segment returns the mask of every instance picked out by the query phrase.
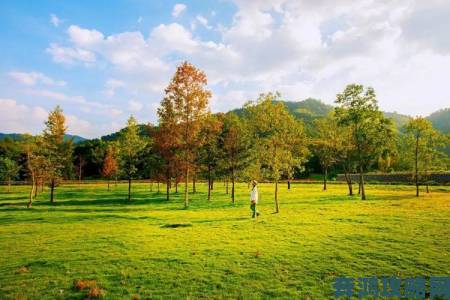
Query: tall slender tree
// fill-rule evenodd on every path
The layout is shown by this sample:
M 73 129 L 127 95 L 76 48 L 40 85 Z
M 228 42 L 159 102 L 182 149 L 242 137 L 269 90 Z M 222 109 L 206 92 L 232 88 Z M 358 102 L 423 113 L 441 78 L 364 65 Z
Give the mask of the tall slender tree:
M 219 138 L 222 127 L 222 123 L 220 119 L 216 115 L 208 114 L 204 121 L 201 131 L 202 142 L 201 145 L 199 159 L 200 161 L 206 168 L 208 183 L 208 201 L 212 200 L 211 199 L 211 195 L 213 175 L 219 161 L 220 155 Z
M 355 148 L 355 156 L 359 177 L 360 191 L 362 200 L 366 199 L 364 180 L 364 172 L 376 161 L 386 148 L 393 136 L 392 122 L 388 119 L 384 118 L 382 112 L 378 109 L 378 105 L 375 92 L 373 88 L 364 89 L 363 85 L 353 84 L 349 84 L 342 93 L 337 94 L 336 102 L 338 106 L 335 110 L 337 120 L 339 125 L 351 131 L 351 137 L 352 143 Z
M 412 154 L 408 157 L 412 157 L 413 167 L 412 165 L 413 172 L 413 176 L 416 188 L 416 197 L 419 197 L 419 187 L 422 180 L 426 178 L 426 174 L 429 169 L 432 168 L 436 158 L 441 156 L 438 148 L 442 148 L 444 139 L 433 127 L 430 121 L 422 117 L 417 117 L 410 120 L 405 126 L 406 133 L 405 137 L 407 141 L 408 148 L 412 150 Z
M 139 130 L 136 119 L 132 115 L 127 122 L 127 126 L 121 135 L 118 141 L 119 164 L 121 171 L 127 179 L 128 183 L 128 201 L 131 201 L 131 190 L 132 180 L 137 171 L 137 165 L 139 161 L 141 152 L 145 147 L 146 141 L 141 138 L 139 134 Z
M 312 150 L 318 158 L 321 165 L 324 173 L 323 178 L 323 191 L 327 190 L 327 181 L 328 171 L 330 167 L 337 163 L 340 157 L 340 153 L 342 149 L 340 133 L 337 123 L 333 115 L 330 115 L 324 118 L 316 119 L 314 122 L 314 128 L 315 136 L 312 142 Z
M 220 147 L 222 150 L 222 157 L 220 163 L 225 172 L 227 179 L 227 195 L 228 193 L 228 177 L 231 181 L 231 198 L 233 205 L 236 199 L 235 194 L 235 186 L 239 173 L 243 171 L 248 166 L 250 159 L 250 151 L 251 141 L 247 124 L 240 119 L 235 113 L 228 113 L 223 116 L 223 123 L 220 141 Z
M 160 123 L 165 123 L 168 119 L 173 118 L 173 122 L 177 125 L 179 132 L 180 152 L 183 159 L 184 177 L 185 184 L 184 191 L 184 206 L 188 209 L 189 203 L 188 186 L 192 165 L 195 159 L 195 155 L 198 145 L 198 135 L 201 127 L 201 123 L 206 114 L 211 92 L 206 89 L 207 79 L 205 73 L 198 69 L 190 63 L 185 61 L 177 69 L 171 81 L 165 90 L 165 96 L 158 111 Z
M 49 182 L 50 190 L 50 202 L 54 203 L 54 189 L 64 177 L 69 177 L 72 170 L 72 140 L 65 140 L 65 135 L 67 128 L 65 122 L 65 117 L 61 108 L 58 105 L 54 110 L 49 113 L 48 119 L 45 123 L 45 128 L 43 132 L 42 149 L 46 162 L 47 169 L 46 171 Z
M 295 119 L 288 111 L 284 104 L 276 101 L 280 98 L 280 93 L 269 93 L 265 94 L 261 94 L 256 103 L 247 106 L 247 110 L 249 114 L 249 122 L 255 145 L 263 166 L 269 175 L 270 179 L 274 180 L 275 188 L 274 194 L 275 202 L 275 212 L 279 213 L 278 184 L 282 174 L 294 164 L 300 164 L 304 159 L 303 155 L 307 154 L 307 144 L 302 123 Z

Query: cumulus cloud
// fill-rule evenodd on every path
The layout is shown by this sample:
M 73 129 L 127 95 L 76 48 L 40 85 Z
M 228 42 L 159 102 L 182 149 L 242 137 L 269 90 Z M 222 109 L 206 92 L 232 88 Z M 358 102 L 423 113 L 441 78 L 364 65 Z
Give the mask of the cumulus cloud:
M 175 4 L 172 10 L 172 16 L 176 18 L 185 10 L 186 10 L 187 6 L 185 4 L 177 3 L 179 4 Z
M 9 76 L 18 82 L 25 85 L 32 86 L 41 83 L 45 85 L 65 86 L 67 82 L 60 80 L 55 80 L 41 73 L 37 72 L 29 72 L 11 71 L 10 73 L 9 71 Z
M 60 63 L 64 63 L 71 64 L 78 61 L 84 62 L 87 64 L 95 62 L 96 58 L 94 53 L 79 48 L 61 47 L 57 43 L 52 43 L 49 48 L 46 49 L 46 52 L 50 54 L 55 62 Z

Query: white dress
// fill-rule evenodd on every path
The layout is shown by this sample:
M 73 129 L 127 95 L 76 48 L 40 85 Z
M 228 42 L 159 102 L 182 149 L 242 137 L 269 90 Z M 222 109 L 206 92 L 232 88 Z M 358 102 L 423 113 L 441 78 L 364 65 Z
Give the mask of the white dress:
M 258 191 L 256 186 L 252 189 L 250 197 L 250 201 L 251 203 L 254 199 L 255 203 L 258 203 Z

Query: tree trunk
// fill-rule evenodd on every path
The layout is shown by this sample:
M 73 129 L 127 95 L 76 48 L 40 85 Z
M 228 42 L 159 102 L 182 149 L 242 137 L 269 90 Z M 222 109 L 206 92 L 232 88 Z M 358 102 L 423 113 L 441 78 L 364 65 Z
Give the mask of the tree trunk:
M 323 190 L 326 191 L 327 189 L 327 169 L 325 166 L 324 170 L 323 185 Z
M 175 179 L 175 193 L 178 193 L 178 183 L 179 185 L 178 175 Z
M 166 200 L 169 201 L 170 199 L 170 179 L 168 176 L 166 184 Z
M 349 196 L 352 196 L 353 194 L 352 183 L 351 178 L 347 172 L 344 173 L 346 180 L 346 181 L 348 185 L 349 192 Z
M 229 194 L 228 185 L 228 177 L 225 182 L 226 188 L 226 194 Z
M 429 193 L 429 185 L 427 182 L 426 187 L 426 193 Z
M 10 193 L 11 187 L 11 180 L 9 177 L 8 182 L 8 187 L 7 192 Z
M 193 185 L 192 189 L 193 193 L 196 193 L 196 173 L 197 172 L 193 171 L 193 175 L 192 179 L 193 181 Z
M 416 193 L 416 197 L 419 197 L 419 186 L 418 169 L 418 156 L 419 140 L 419 136 L 417 136 L 416 139 L 415 156 L 415 177 Z
M 189 168 L 190 167 L 186 166 L 185 175 L 185 181 L 184 198 L 184 207 L 187 208 L 189 207 L 189 198 L 188 191 L 189 173 Z
M 211 179 L 211 190 L 215 189 L 214 188 L 214 181 L 215 180 Z
M 363 169 L 361 165 L 360 167 L 360 186 L 361 198 L 362 200 L 366 200 L 365 190 L 364 185 L 364 180 Z
M 212 185 L 211 180 L 211 167 L 208 163 L 208 201 L 211 201 L 211 188 L 212 190 L 211 185 Z
M 51 204 L 52 203 L 54 203 L 54 196 L 55 180 L 53 179 L 52 178 L 51 183 L 50 199 Z
M 131 177 L 128 177 L 128 201 L 131 201 Z
M 38 194 L 39 183 L 38 180 L 35 180 L 35 185 L 34 198 L 36 198 Z
M 107 189 L 109 193 L 110 190 L 110 181 L 108 177 L 107 182 Z
M 157 184 L 157 192 L 160 193 L 160 183 L 158 179 Z
M 150 192 L 153 192 L 153 182 L 154 181 L 150 180 Z
M 279 213 L 279 209 L 278 194 L 278 180 L 275 180 L 275 213 Z
M 288 190 L 290 190 L 291 186 L 291 182 L 289 178 L 287 182 Z
M 235 203 L 235 181 L 234 170 L 232 170 L 232 202 L 234 206 Z
M 32 206 L 33 196 L 35 194 L 35 190 L 36 186 L 35 183 L 35 179 L 34 175 L 31 176 L 32 180 L 31 189 L 29 196 L 29 201 L 27 205 L 27 208 L 30 208 Z

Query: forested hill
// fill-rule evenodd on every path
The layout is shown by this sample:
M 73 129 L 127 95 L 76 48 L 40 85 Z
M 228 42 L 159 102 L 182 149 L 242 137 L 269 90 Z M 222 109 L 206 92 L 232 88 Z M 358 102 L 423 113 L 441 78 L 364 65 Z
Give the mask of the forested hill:
M 450 133 L 450 108 L 447 108 L 436 111 L 426 118 L 431 121 L 434 127 L 440 131 L 447 134 Z
M 8 138 L 15 141 L 20 141 L 25 139 L 30 134 L 11 133 L 0 133 L 0 140 L 4 140 L 4 139 Z M 66 134 L 64 138 L 67 140 L 72 139 L 74 143 L 78 143 L 87 140 L 86 138 L 76 135 L 74 135 Z

